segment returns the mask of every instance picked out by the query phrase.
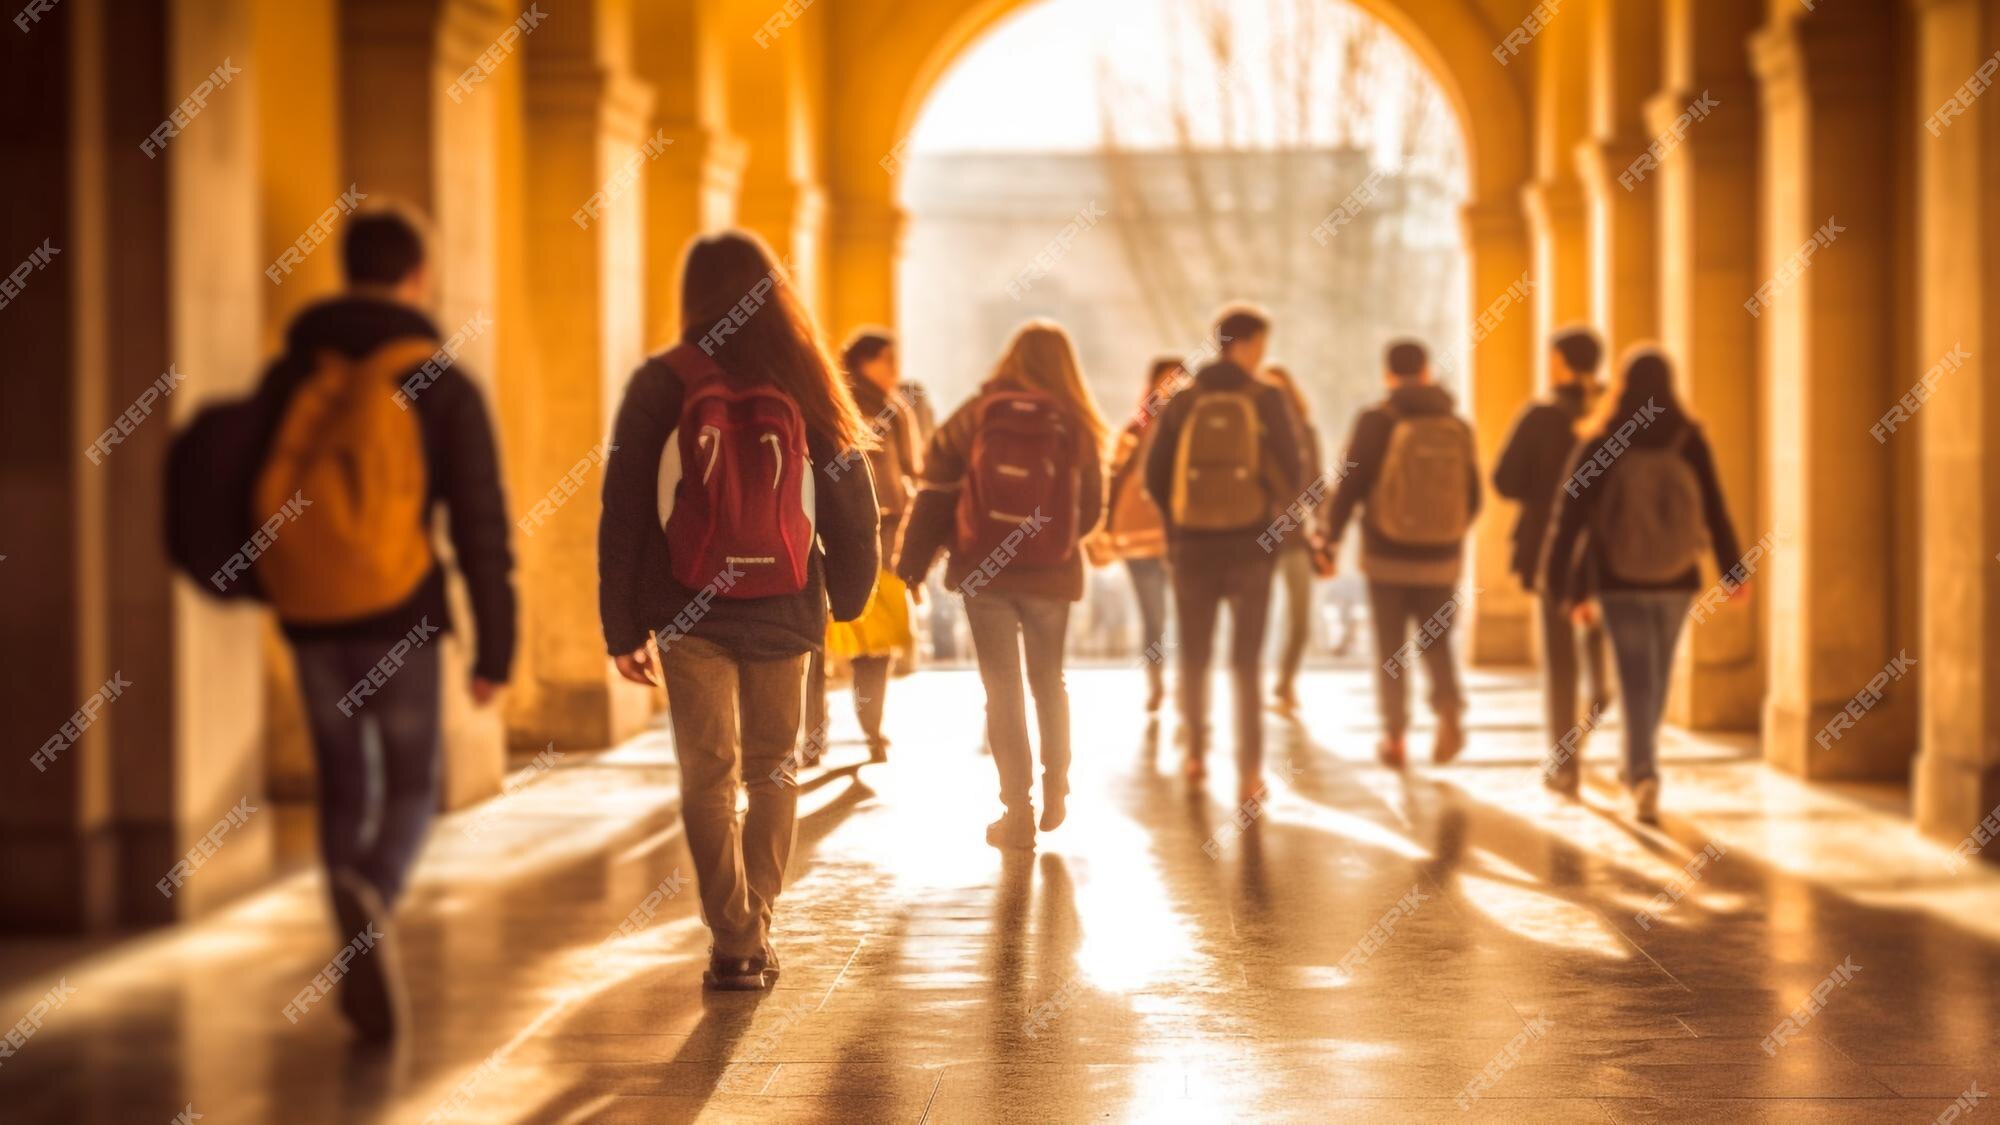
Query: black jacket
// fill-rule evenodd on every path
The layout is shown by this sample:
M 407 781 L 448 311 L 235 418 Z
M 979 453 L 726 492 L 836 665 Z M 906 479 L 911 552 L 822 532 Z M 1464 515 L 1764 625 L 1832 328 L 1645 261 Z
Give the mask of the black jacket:
M 1558 386 L 1549 400 L 1532 403 L 1520 414 L 1503 448 L 1491 480 L 1496 493 L 1521 505 L 1513 531 L 1510 569 L 1530 591 L 1537 587 L 1541 556 L 1551 517 L 1577 441 L 1575 426 L 1588 408 L 1589 393 L 1584 386 L 1572 383 Z
M 605 473 L 599 541 L 600 614 L 608 652 L 617 656 L 641 649 L 650 633 L 666 628 L 698 595 L 672 578 L 669 546 L 658 517 L 659 465 L 667 441 L 678 422 L 684 395 L 683 383 L 660 354 L 649 358 L 630 378 L 617 416 Z M 809 432 L 819 549 L 812 552 L 806 588 L 796 594 L 759 598 L 714 598 L 705 613 L 691 614 L 686 634 L 710 640 L 741 660 L 777 659 L 822 649 L 829 604 L 834 618 L 844 621 L 859 617 L 873 589 L 879 564 L 878 515 L 873 479 L 866 456 L 840 458 L 829 436 Z M 827 471 L 838 463 L 845 471 Z
M 1454 414 L 1455 403 L 1449 391 L 1441 386 L 1429 383 L 1395 387 L 1384 401 L 1358 414 L 1344 457 L 1345 471 L 1335 492 L 1328 519 L 1329 537 L 1338 544 L 1357 507 L 1364 507 L 1377 482 L 1398 416 Z M 1401 566 L 1441 573 L 1463 557 L 1463 542 L 1438 546 L 1407 544 L 1390 540 L 1376 529 L 1372 521 L 1362 519 L 1364 570 L 1372 565 Z M 1482 490 L 1476 455 L 1468 468 L 1469 517 L 1476 519 L 1482 504 Z M 1456 582 L 1456 575 L 1444 580 L 1420 584 L 1450 585 Z
M 1151 436 L 1144 474 L 1145 486 L 1163 514 L 1171 551 L 1180 564 L 1224 566 L 1270 560 L 1273 556 L 1259 541 L 1282 510 L 1300 500 L 1307 486 L 1305 460 L 1299 445 L 1298 423 L 1282 388 L 1257 379 L 1229 360 L 1219 360 L 1201 369 L 1165 406 Z M 1255 403 L 1272 479 L 1278 491 L 1263 511 L 1246 513 L 1246 526 L 1240 530 L 1186 531 L 1173 525 L 1172 498 L 1181 432 L 1198 396 L 1205 391 L 1247 391 Z
M 479 389 L 455 362 L 411 398 L 422 428 L 432 511 L 440 502 L 445 506 L 455 563 L 466 581 L 476 628 L 474 674 L 497 683 L 509 679 L 516 627 L 508 516 L 492 427 Z M 284 353 L 266 370 L 258 391 L 260 409 L 270 422 L 263 437 L 267 445 L 291 397 L 315 367 L 317 354 L 330 349 L 357 360 L 396 338 L 416 336 L 443 341 L 433 322 L 420 310 L 382 298 L 347 294 L 318 303 L 302 311 L 289 326 Z M 441 567 L 434 567 L 405 604 L 367 619 L 335 625 L 283 625 L 291 640 L 398 638 L 425 619 L 448 630 L 452 625 Z
M 1599 501 L 1608 491 L 1602 483 L 1620 470 L 1623 461 L 1615 457 L 1609 435 L 1600 435 L 1580 444 L 1557 492 L 1558 506 L 1543 563 L 1543 596 L 1559 603 L 1574 601 L 1591 593 L 1660 590 L 1699 590 L 1701 583 L 1698 564 L 1670 582 L 1650 585 L 1625 581 L 1612 572 L 1592 536 Z M 1677 412 L 1664 415 L 1632 434 L 1631 445 L 1643 448 L 1661 448 L 1672 442 L 1685 430 L 1691 430 L 1682 451 L 1700 481 L 1710 541 L 1719 574 L 1736 566 L 1742 553 L 1719 484 L 1711 448 L 1700 429 Z M 1602 453 L 1608 463 L 1600 475 L 1572 492 L 1566 485 L 1576 468 Z

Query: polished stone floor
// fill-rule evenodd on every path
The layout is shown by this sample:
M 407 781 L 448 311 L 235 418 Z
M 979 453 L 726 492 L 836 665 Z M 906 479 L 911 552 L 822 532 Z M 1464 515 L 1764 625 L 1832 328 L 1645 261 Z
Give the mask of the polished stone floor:
M 1200 794 L 1177 777 L 1174 726 L 1138 723 L 1139 677 L 1121 669 L 1074 670 L 1076 762 L 1071 820 L 1033 856 L 1005 860 L 981 842 L 995 783 L 978 734 L 981 695 L 970 673 L 937 669 L 891 685 L 892 762 L 872 767 L 846 743 L 809 779 L 793 880 L 779 914 L 784 985 L 768 995 L 705 997 L 696 986 L 705 944 L 675 813 L 674 773 L 664 734 L 526 772 L 508 796 L 443 822 L 422 865 L 400 930 L 418 1021 L 402 1053 L 356 1051 L 330 1005 L 289 1023 L 280 1011 L 332 954 L 317 875 L 303 872 L 199 924 L 114 943 L 0 941 L 0 1027 L 60 985 L 69 993 L 0 1064 L 0 1121 L 75 1122 L 568 1121 L 938 1122 L 1515 1121 L 1533 1122 L 1934 1121 L 1963 1096 L 1979 1121 L 2000 1065 L 2000 873 L 1946 870 L 1947 849 L 1915 837 L 1894 793 L 1805 786 L 1755 765 L 1749 744 L 1669 737 L 1664 829 L 1633 825 L 1608 782 L 1613 734 L 1600 734 L 1582 804 L 1560 801 L 1538 787 L 1536 699 L 1524 677 L 1474 676 L 1473 748 L 1453 767 L 1398 775 L 1374 767 L 1366 679 L 1360 671 L 1313 673 L 1303 723 L 1271 722 L 1270 804 L 1239 817 L 1227 764 Z

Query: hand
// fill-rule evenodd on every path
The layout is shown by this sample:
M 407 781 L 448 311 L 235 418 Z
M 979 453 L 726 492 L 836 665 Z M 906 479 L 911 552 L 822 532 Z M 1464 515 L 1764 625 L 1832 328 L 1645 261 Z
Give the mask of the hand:
M 615 663 L 618 671 L 623 678 L 631 682 L 651 686 L 657 686 L 651 651 L 643 646 L 633 652 L 616 656 Z
M 1599 616 L 1598 610 L 1594 602 L 1586 600 L 1573 604 L 1569 611 L 1572 622 L 1579 627 L 1589 627 L 1595 625 Z
M 493 701 L 503 684 L 475 675 L 470 683 L 470 696 L 475 707 L 483 708 Z

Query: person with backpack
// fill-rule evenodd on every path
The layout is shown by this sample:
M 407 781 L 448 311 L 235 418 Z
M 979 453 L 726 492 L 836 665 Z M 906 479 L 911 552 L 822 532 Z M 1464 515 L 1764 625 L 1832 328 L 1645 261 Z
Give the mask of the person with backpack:
M 1463 604 L 1455 592 L 1462 574 L 1464 543 L 1480 508 L 1482 491 L 1472 426 L 1455 414 L 1453 396 L 1433 379 L 1426 349 L 1418 341 L 1400 340 L 1386 348 L 1388 397 L 1357 415 L 1345 457 L 1348 468 L 1334 494 L 1329 515 L 1329 539 L 1337 545 L 1357 507 L 1362 513 L 1362 562 L 1377 645 L 1377 694 L 1384 728 L 1377 756 L 1385 766 L 1401 770 L 1407 761 L 1408 677 L 1419 657 L 1426 668 L 1437 725 L 1431 757 L 1437 765 L 1452 762 L 1464 748 L 1463 698 L 1452 648 L 1453 627 Z
M 490 704 L 509 678 L 515 640 L 515 607 L 507 509 L 494 434 L 479 387 L 455 361 L 427 313 L 432 278 L 420 219 L 394 208 L 357 213 L 341 238 L 347 292 L 305 308 L 288 327 L 283 353 L 267 368 L 253 397 L 203 416 L 176 443 L 169 468 L 174 554 L 202 586 L 226 596 L 259 596 L 272 606 L 291 649 L 317 771 L 317 830 L 340 945 L 377 933 L 369 954 L 354 958 L 341 982 L 339 1008 L 364 1039 L 387 1042 L 404 1029 L 408 1018 L 392 914 L 427 836 L 439 799 L 442 667 L 436 635 L 453 628 L 444 570 L 431 541 L 432 517 L 441 505 L 447 517 L 453 558 L 466 583 L 476 631 L 469 693 L 477 706 Z M 212 568 L 191 563 L 188 539 L 204 521 L 237 528 L 239 551 Z M 232 452 L 203 447 L 217 421 L 231 431 Z M 204 475 L 217 500 L 189 499 L 186 490 Z
M 987 694 L 986 735 L 997 770 L 1004 813 L 985 831 L 988 843 L 1003 849 L 1032 849 L 1038 832 L 1031 797 L 1033 763 L 1022 682 L 1023 662 L 1039 728 L 1043 807 L 1039 830 L 1052 832 L 1065 821 L 1070 753 L 1069 702 L 1063 675 L 1069 609 L 1085 592 L 1082 541 L 1101 517 L 1103 496 L 1101 454 L 1107 428 L 1085 381 L 1068 335 L 1051 321 L 1035 320 L 1017 330 L 990 379 L 940 426 L 922 460 L 923 490 L 907 530 L 896 570 L 907 585 L 921 585 L 941 547 L 950 542 L 944 582 L 963 596 L 980 677 Z
M 1144 487 L 1143 473 L 1155 421 L 1187 374 L 1180 360 L 1169 357 L 1155 360 L 1149 369 L 1145 394 L 1119 435 L 1111 457 L 1105 526 L 1090 544 L 1105 562 L 1123 561 L 1134 593 L 1142 625 L 1142 660 L 1148 680 L 1147 714 L 1157 713 L 1165 697 L 1165 638 L 1168 582 L 1165 525 L 1159 508 Z
M 882 567 L 866 609 L 854 622 L 830 622 L 824 652 L 812 654 L 809 667 L 802 764 L 817 764 L 826 744 L 827 658 L 844 657 L 850 661 L 854 706 L 873 762 L 886 762 L 889 741 L 881 729 L 891 665 L 912 639 L 910 591 L 891 570 L 903 518 L 911 500 L 917 475 L 917 418 L 914 405 L 900 394 L 894 340 L 885 329 L 863 329 L 852 336 L 842 352 L 842 365 L 851 394 L 879 444 L 866 454 L 874 486 L 880 522 L 879 545 Z M 842 471 L 838 464 L 826 467 L 828 474 Z
M 1230 666 L 1234 692 L 1239 804 L 1264 794 L 1261 666 L 1272 580 L 1286 509 L 1302 497 L 1304 467 L 1294 419 L 1280 387 L 1256 377 L 1267 349 L 1271 323 L 1263 312 L 1247 305 L 1225 308 L 1216 323 L 1219 358 L 1200 369 L 1163 409 L 1147 456 L 1145 486 L 1164 514 L 1180 641 L 1179 693 L 1186 753 L 1183 770 L 1189 782 L 1202 783 L 1207 775 L 1209 669 L 1218 614 L 1226 603 L 1231 613 Z
M 1326 504 L 1304 503 L 1295 514 L 1304 517 L 1304 526 L 1278 541 L 1277 574 L 1284 590 L 1285 617 L 1271 707 L 1280 714 L 1297 714 L 1296 681 L 1310 637 L 1315 584 L 1323 535 L 1319 526 Z M 1324 472 L 1318 430 L 1312 423 L 1309 402 L 1288 370 L 1280 364 L 1266 365 L 1262 376 L 1283 390 L 1296 430 L 1296 439 L 1304 459 L 1307 482 L 1322 481 Z
M 1519 503 L 1520 511 L 1513 530 L 1510 569 L 1530 592 L 1537 590 L 1542 551 L 1578 437 L 1577 428 L 1599 397 L 1598 373 L 1604 349 L 1596 333 L 1587 328 L 1573 327 L 1556 332 L 1550 347 L 1551 395 L 1528 405 L 1517 419 L 1493 471 L 1492 484 L 1497 494 Z M 1544 768 L 1544 785 L 1572 797 L 1578 792 L 1580 764 L 1575 750 L 1607 709 L 1611 695 L 1605 635 L 1598 622 L 1579 630 L 1561 604 L 1543 595 L 1539 599 L 1546 714 L 1551 748 Z M 1587 673 L 1591 700 L 1586 722 L 1578 724 L 1577 703 L 1580 670 Z M 1579 670 L 1579 642 L 1584 660 Z
M 704 987 L 723 990 L 768 989 L 780 973 L 770 925 L 796 832 L 796 762 L 808 656 L 824 644 L 827 619 L 854 621 L 868 601 L 879 570 L 878 507 L 867 456 L 874 437 L 826 352 L 795 285 L 756 236 L 734 231 L 698 238 L 688 251 L 682 282 L 681 343 L 646 360 L 631 376 L 617 415 L 605 474 L 599 542 L 600 610 L 607 647 L 624 679 L 655 684 L 654 643 L 666 691 L 680 776 L 683 822 L 712 946 Z M 737 815 L 739 785 L 748 789 L 748 814 Z
M 1660 350 L 1642 346 L 1627 354 L 1618 388 L 1582 426 L 1583 437 L 1560 489 L 1551 537 L 1544 555 L 1543 593 L 1582 625 L 1602 615 L 1619 677 L 1624 716 L 1624 762 L 1621 774 L 1640 822 L 1657 823 L 1659 791 L 1656 750 L 1677 640 L 1692 599 L 1701 587 L 1700 560 L 1710 550 L 1732 600 L 1747 596 L 1748 584 L 1729 577 L 1741 554 L 1707 438 L 1676 394 L 1671 364 Z

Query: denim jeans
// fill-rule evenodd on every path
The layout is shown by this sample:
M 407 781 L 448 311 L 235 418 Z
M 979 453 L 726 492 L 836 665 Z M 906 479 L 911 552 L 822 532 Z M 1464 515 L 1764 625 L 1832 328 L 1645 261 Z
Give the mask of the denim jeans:
M 1688 590 L 1604 593 L 1599 599 L 1618 672 L 1624 711 L 1624 780 L 1632 785 L 1657 776 L 1656 755 L 1657 743 L 1676 645 L 1694 594 Z
M 1028 690 L 1034 698 L 1039 731 L 1044 794 L 1067 795 L 1070 758 L 1069 702 L 1063 672 L 1065 638 L 1071 603 L 1063 598 L 1003 593 L 987 588 L 964 598 L 980 675 L 987 696 L 986 715 L 988 740 L 999 777 L 1001 800 L 1009 812 L 1025 811 L 1031 806 L 1032 758 L 1021 669 L 1025 660 Z
M 1304 546 L 1286 546 L 1277 552 L 1277 574 L 1284 591 L 1283 631 L 1279 649 L 1276 685 L 1281 693 L 1290 693 L 1302 663 L 1310 636 L 1314 581 L 1312 552 Z
M 1393 739 L 1403 736 L 1409 724 L 1408 685 L 1419 657 L 1425 667 L 1431 688 L 1430 701 L 1434 714 L 1442 721 L 1458 721 L 1464 706 L 1452 644 L 1455 621 L 1463 609 L 1450 586 L 1409 586 L 1369 581 L 1368 594 L 1376 641 L 1378 703 L 1385 735 Z
M 422 848 L 437 806 L 439 786 L 440 656 L 436 645 L 415 646 L 371 694 L 349 701 L 349 693 L 365 681 L 395 643 L 393 639 L 295 641 L 293 653 L 318 775 L 318 835 L 323 859 L 329 870 L 352 869 L 375 888 L 385 904 L 393 907 Z
M 1217 621 L 1223 603 L 1229 604 L 1232 624 L 1229 661 L 1234 696 L 1237 762 L 1240 776 L 1247 781 L 1260 776 L 1262 769 L 1262 729 L 1261 668 L 1274 563 L 1271 558 L 1221 560 L 1184 554 L 1174 567 L 1173 582 L 1180 638 L 1179 692 L 1190 757 L 1205 755 L 1208 745 L 1209 667 L 1213 654 Z
M 754 957 L 762 953 L 795 838 L 797 790 L 795 750 L 803 706 L 807 655 L 755 661 L 739 660 L 717 645 L 697 636 L 661 637 L 659 646 L 682 791 L 682 815 L 705 922 L 713 935 L 715 951 L 723 956 Z M 748 791 L 748 813 L 739 821 L 736 808 L 739 783 Z

